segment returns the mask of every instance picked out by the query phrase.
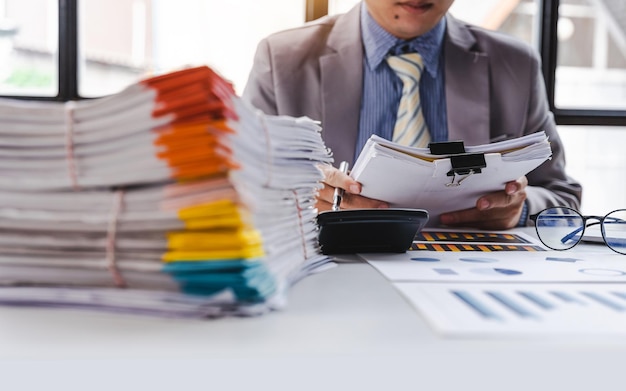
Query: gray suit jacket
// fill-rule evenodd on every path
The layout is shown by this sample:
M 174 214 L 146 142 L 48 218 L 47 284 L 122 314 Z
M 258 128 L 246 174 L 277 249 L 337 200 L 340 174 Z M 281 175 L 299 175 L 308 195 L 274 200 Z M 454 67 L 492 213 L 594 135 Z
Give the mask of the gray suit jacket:
M 581 186 L 566 175 L 564 153 L 552 114 L 549 110 L 538 55 L 531 47 L 505 35 L 464 24 L 448 15 L 444 48 L 445 62 L 445 88 L 450 140 L 464 140 L 466 145 L 484 144 L 501 137 L 512 138 L 543 130 L 549 135 L 554 157 L 528 175 L 529 185 L 527 189 L 529 213 L 535 213 L 549 206 L 562 205 L 580 208 Z M 353 161 L 359 124 L 363 77 L 363 47 L 360 32 L 360 4 L 347 13 L 326 17 L 299 27 L 274 34 L 259 43 L 253 67 L 242 97 L 266 113 L 275 115 L 306 116 L 322 122 L 324 140 L 333 153 L 336 161 Z

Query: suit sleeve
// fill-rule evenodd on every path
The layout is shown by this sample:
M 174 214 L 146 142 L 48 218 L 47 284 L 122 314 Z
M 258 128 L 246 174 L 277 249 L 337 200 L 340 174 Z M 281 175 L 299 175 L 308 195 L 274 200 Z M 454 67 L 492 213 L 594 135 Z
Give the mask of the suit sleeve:
M 579 210 L 582 194 L 582 189 L 580 184 L 566 174 L 565 167 L 565 156 L 562 142 L 557 131 L 556 125 L 553 115 L 549 109 L 543 76 L 540 71 L 540 60 L 536 54 L 532 53 L 532 71 L 533 83 L 529 100 L 526 134 L 544 130 L 549 138 L 553 154 L 551 159 L 547 161 L 527 175 L 529 183 L 527 190 L 527 197 L 528 213 L 533 214 L 551 206 L 568 206 Z
M 257 48 L 254 59 L 252 68 L 246 85 L 242 94 L 242 98 L 247 101 L 260 110 L 269 115 L 278 115 L 274 85 L 274 79 L 272 66 L 271 49 L 268 41 L 265 39 L 260 42 Z

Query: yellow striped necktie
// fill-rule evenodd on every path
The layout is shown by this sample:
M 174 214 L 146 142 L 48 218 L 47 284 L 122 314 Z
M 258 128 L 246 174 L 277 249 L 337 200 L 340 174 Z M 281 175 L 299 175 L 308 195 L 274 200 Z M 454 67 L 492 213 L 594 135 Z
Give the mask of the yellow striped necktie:
M 419 92 L 419 83 L 424 67 L 422 57 L 417 53 L 408 53 L 400 55 L 387 57 L 387 63 L 396 73 L 403 83 L 403 88 L 392 139 L 392 141 L 404 145 L 416 147 L 427 147 L 430 141 L 430 134 L 423 115 Z

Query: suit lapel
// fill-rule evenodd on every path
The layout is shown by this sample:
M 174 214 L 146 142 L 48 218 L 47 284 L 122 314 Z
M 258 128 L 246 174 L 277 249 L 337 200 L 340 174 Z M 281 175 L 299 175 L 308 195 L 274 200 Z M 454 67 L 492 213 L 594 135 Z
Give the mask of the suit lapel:
M 343 160 L 353 162 L 359 125 L 363 72 L 362 66 L 363 51 L 360 34 L 360 6 L 356 6 L 349 12 L 338 19 L 328 38 L 328 53 L 320 58 L 323 130 L 324 138 L 327 145 L 332 151 L 336 162 Z
M 328 38 L 328 53 L 320 57 L 323 135 L 327 146 L 332 150 L 336 162 L 343 160 L 353 161 L 359 125 L 363 75 L 363 50 L 360 33 L 360 7 L 358 4 L 349 12 L 338 19 Z M 465 26 L 451 16 L 447 16 L 447 38 L 445 44 L 445 77 L 449 140 L 464 140 L 466 145 L 488 144 L 490 135 L 490 99 L 489 60 L 486 54 L 473 49 L 476 42 L 473 36 Z
M 490 95 L 489 64 L 487 54 L 473 50 L 475 39 L 465 26 L 450 16 L 447 16 L 447 38 L 445 48 L 445 72 L 446 96 L 449 138 L 451 140 L 463 140 L 466 145 L 475 145 L 488 143 L 490 135 Z

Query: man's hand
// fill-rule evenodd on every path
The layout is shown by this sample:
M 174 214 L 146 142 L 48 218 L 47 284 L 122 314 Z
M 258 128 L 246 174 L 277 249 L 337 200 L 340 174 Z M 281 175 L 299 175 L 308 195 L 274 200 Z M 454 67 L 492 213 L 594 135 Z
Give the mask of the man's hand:
M 488 194 L 479 198 L 474 208 L 442 214 L 440 220 L 442 224 L 452 226 L 469 226 L 482 229 L 495 230 L 500 230 L 512 228 L 518 224 L 526 198 L 526 188 L 528 183 L 527 178 L 524 176 L 517 180 L 506 183 L 504 190 Z
M 318 194 L 316 206 L 319 211 L 331 210 L 333 201 L 334 192 L 337 187 L 344 189 L 344 195 L 340 205 L 341 209 L 370 208 L 387 208 L 389 205 L 384 202 L 364 197 L 359 195 L 361 191 L 361 184 L 331 165 L 320 165 L 319 167 L 324 175 L 324 187 Z

